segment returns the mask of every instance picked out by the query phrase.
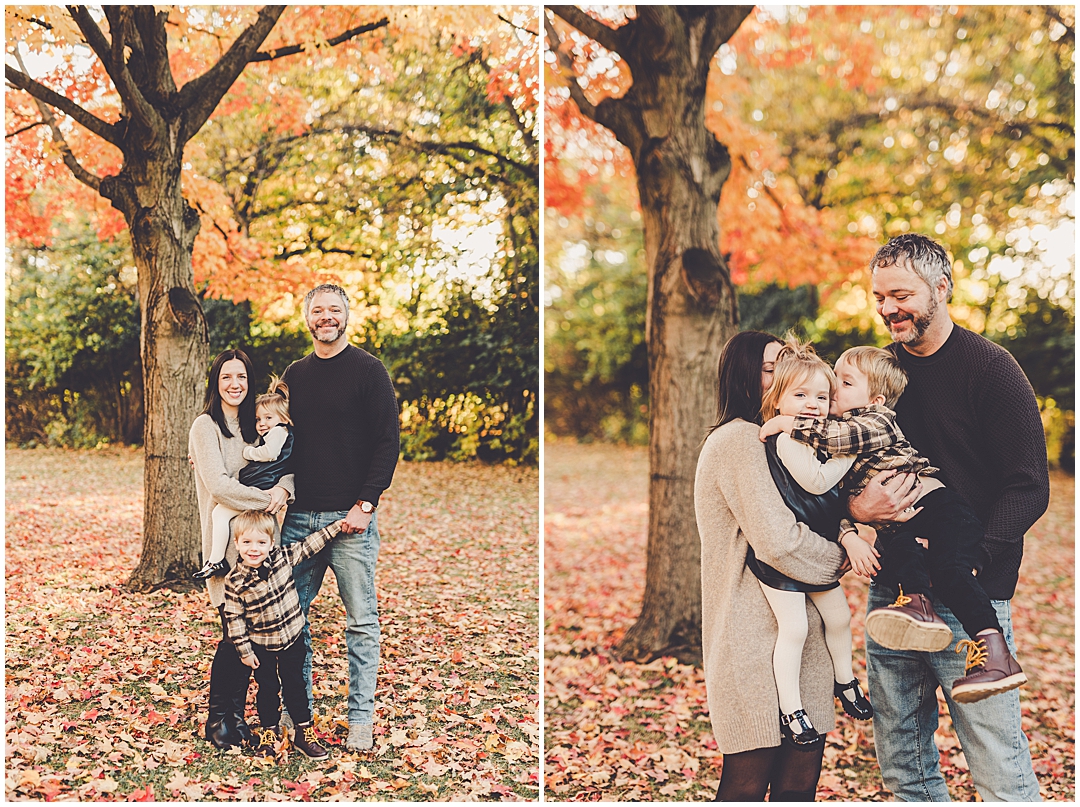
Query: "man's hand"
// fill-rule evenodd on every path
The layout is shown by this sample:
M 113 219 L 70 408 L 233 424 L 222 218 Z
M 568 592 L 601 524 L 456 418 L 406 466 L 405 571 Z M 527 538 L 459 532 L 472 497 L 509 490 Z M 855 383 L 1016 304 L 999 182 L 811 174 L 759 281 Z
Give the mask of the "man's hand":
M 857 575 L 869 578 L 875 577 L 881 565 L 877 560 L 880 556 L 876 549 L 853 532 L 847 532 L 841 538 L 841 543 L 848 555 L 852 569 Z
M 253 655 L 249 657 L 241 657 L 241 661 L 247 666 L 254 670 L 260 667 L 258 657 Z
M 759 431 L 759 439 L 764 443 L 767 437 L 782 432 L 790 434 L 794 427 L 795 418 L 791 416 L 786 416 L 778 415 L 766 421 Z
M 270 502 L 265 509 L 265 512 L 275 514 L 287 503 L 289 492 L 280 486 L 275 486 L 268 491 L 271 498 Z
M 362 533 L 368 528 L 373 514 L 363 512 L 358 505 L 353 505 L 342 524 L 341 532 L 347 534 L 357 534 Z
M 893 470 L 887 470 L 875 476 L 862 492 L 849 501 L 849 511 L 853 520 L 863 523 L 880 522 L 904 522 L 920 512 L 922 508 L 910 509 L 922 494 L 922 484 L 917 475 L 912 473 L 899 474 Z

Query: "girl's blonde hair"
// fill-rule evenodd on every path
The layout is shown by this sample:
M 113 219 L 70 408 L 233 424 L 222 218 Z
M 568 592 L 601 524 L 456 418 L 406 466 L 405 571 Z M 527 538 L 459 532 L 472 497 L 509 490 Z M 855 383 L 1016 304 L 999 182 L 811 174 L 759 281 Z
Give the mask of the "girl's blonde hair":
M 283 423 L 293 425 L 289 413 L 288 388 L 286 384 L 275 375 L 271 375 L 270 385 L 267 392 L 258 396 L 255 403 L 257 412 L 259 408 L 264 408 L 279 418 Z
M 785 335 L 784 345 L 781 349 L 774 365 L 773 382 L 770 388 L 763 394 L 761 413 L 763 420 L 768 420 L 777 414 L 779 400 L 787 389 L 809 378 L 816 372 L 823 373 L 828 381 L 830 389 L 830 397 L 836 391 L 837 381 L 834 371 L 825 361 L 818 356 L 810 342 L 802 343 L 791 331 Z

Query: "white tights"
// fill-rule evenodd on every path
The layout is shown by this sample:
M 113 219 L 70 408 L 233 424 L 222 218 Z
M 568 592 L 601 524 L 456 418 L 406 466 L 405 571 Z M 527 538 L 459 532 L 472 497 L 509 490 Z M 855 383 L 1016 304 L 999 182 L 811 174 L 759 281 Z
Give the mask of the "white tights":
M 212 511 L 212 548 L 209 556 L 206 560 L 212 562 L 217 562 L 224 559 L 230 536 L 230 526 L 232 518 L 240 514 L 240 512 L 216 503 Z
M 852 639 L 850 625 L 850 611 L 842 588 L 836 587 L 825 591 L 805 593 L 779 590 L 760 584 L 777 621 L 779 630 L 773 656 L 773 666 L 781 713 L 788 714 L 803 708 L 799 682 L 803 649 L 808 630 L 805 600 L 809 597 L 819 612 L 824 624 L 826 645 L 832 661 L 835 681 L 844 685 L 855 678 L 852 667 Z

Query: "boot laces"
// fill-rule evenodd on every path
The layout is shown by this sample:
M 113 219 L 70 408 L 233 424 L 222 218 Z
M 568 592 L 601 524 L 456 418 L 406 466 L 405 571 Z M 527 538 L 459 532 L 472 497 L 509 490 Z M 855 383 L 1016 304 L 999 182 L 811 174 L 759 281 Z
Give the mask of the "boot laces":
M 309 743 L 314 743 L 318 741 L 318 737 L 313 726 L 306 726 L 303 730 L 303 738 Z
M 912 599 L 903 593 L 902 586 L 899 586 L 899 593 L 896 601 L 888 606 L 891 608 L 904 607 L 911 603 Z
M 975 667 L 983 666 L 988 659 L 988 653 L 985 640 L 975 640 L 965 639 L 957 643 L 955 652 L 960 653 L 966 650 L 967 654 L 965 670 L 965 675 Z
M 259 739 L 260 745 L 269 746 L 272 750 L 276 744 L 278 738 L 275 732 L 269 729 L 265 729 L 259 733 Z

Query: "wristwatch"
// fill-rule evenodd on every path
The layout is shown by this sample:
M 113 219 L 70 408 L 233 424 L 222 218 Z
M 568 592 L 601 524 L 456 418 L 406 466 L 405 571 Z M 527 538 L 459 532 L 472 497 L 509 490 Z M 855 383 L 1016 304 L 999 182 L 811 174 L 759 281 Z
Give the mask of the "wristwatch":
M 363 513 L 368 514 L 375 513 L 377 506 L 367 501 L 360 500 L 356 502 L 359 507 Z

